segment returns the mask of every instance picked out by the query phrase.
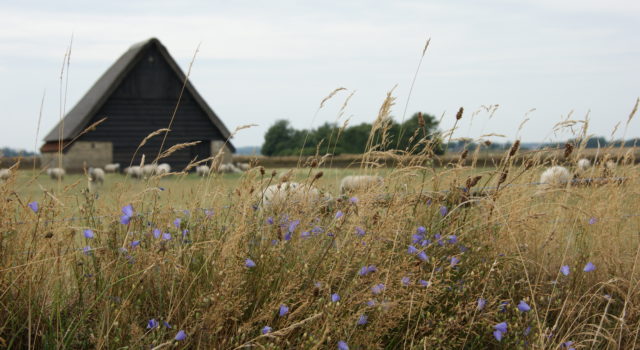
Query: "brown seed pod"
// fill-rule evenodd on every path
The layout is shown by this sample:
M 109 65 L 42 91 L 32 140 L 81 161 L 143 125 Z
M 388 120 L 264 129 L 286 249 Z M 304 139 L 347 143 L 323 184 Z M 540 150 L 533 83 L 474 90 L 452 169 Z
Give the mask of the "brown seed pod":
M 509 153 L 509 157 L 510 157 L 514 156 L 519 149 L 520 145 L 520 140 L 516 140 L 510 149 Z
M 456 120 L 460 120 L 462 118 L 463 112 L 464 111 L 463 107 L 460 107 L 460 108 L 456 115 Z
M 564 147 L 564 157 L 567 158 L 570 156 L 573 150 L 574 146 L 572 144 L 568 143 L 566 143 Z

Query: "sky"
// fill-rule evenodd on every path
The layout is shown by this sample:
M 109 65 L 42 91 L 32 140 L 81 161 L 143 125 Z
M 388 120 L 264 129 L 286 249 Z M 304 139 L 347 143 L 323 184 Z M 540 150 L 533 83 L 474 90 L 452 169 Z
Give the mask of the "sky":
M 0 7 L 0 146 L 34 150 L 59 119 L 63 109 L 69 110 L 101 75 L 130 45 L 156 36 L 186 72 L 195 53 L 190 80 L 230 130 L 249 123 L 258 125 L 238 132 L 232 141 L 236 147 L 260 145 L 269 126 L 279 119 L 288 119 L 296 129 L 314 127 L 326 121 L 353 124 L 374 121 L 389 91 L 396 100 L 391 113 L 397 121 L 418 111 L 442 118 L 440 129 L 449 131 L 454 125 L 456 111 L 462 106 L 466 111 L 452 137 L 489 138 L 498 142 L 520 139 L 524 142 L 564 141 L 575 129 L 554 130 L 554 125 L 566 119 L 589 120 L 588 134 L 609 137 L 620 122 L 614 137 L 640 137 L 640 116 L 636 116 L 625 130 L 626 122 L 640 92 L 640 1 L 553 0 L 421 1 L 406 0 L 296 1 L 107 1 L 93 4 L 86 1 L 40 1 L 4 0 Z M 62 61 L 73 36 L 70 64 L 61 84 Z M 320 108 L 320 102 L 339 86 L 348 89 L 337 94 Z M 418 66 L 427 38 L 432 39 L 418 71 Z M 485 106 L 500 105 L 492 115 L 486 111 Z M 342 115 L 339 111 L 348 96 L 353 93 Z

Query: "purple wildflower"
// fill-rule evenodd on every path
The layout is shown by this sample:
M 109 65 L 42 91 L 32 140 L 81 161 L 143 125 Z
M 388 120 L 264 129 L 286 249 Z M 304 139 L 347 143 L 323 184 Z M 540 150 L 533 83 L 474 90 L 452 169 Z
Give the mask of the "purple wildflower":
M 173 224 L 176 228 L 180 228 L 181 223 L 181 219 L 180 218 L 176 218 L 173 222 Z
M 214 210 L 210 209 L 205 209 L 204 214 L 205 212 L 206 217 L 209 218 L 214 215 Z
M 404 277 L 401 279 L 401 283 L 406 286 L 408 286 L 410 283 L 410 278 L 408 277 Z
M 421 251 L 417 256 L 421 261 L 425 262 L 429 259 L 428 258 L 427 254 L 423 251 Z
M 412 237 L 412 243 L 418 243 L 423 240 L 424 240 L 425 237 L 423 235 L 417 234 L 413 234 Z
M 357 325 L 365 325 L 368 321 L 368 316 L 365 314 L 363 314 L 359 316 L 357 323 Z
M 131 242 L 131 246 L 134 247 L 138 246 L 139 244 L 140 246 L 140 242 L 139 240 L 135 240 Z
M 121 209 L 121 210 L 123 214 L 120 221 L 122 225 L 128 225 L 132 216 L 134 215 L 134 211 L 132 205 L 130 204 Z
M 354 196 L 355 197 L 351 197 L 350 199 L 350 203 L 355 204 L 359 203 L 358 202 L 358 198 Z
M 372 293 L 376 295 L 381 293 L 383 292 L 385 288 L 384 284 L 375 284 L 371 289 Z
M 409 245 L 408 248 L 408 254 L 413 254 L 411 255 L 418 253 L 418 249 L 413 246 L 414 245 Z
M 189 230 L 188 229 L 184 229 L 182 232 L 183 239 L 185 236 L 186 238 L 186 236 L 189 232 Z
M 507 330 L 508 326 L 506 322 L 502 322 L 495 325 L 494 324 L 494 329 L 499 331 L 503 333 L 507 333 Z
M 150 319 L 147 324 L 147 329 L 153 329 L 158 327 L 159 325 L 159 323 L 155 320 L 157 319 Z
M 157 228 L 153 230 L 153 234 L 154 238 L 158 239 L 159 238 L 161 237 L 162 233 L 159 229 L 158 230 Z
M 366 305 L 370 307 L 372 307 L 376 305 L 376 301 L 373 299 L 368 301 L 367 301 Z
M 346 342 L 341 340 L 340 340 L 337 345 L 339 350 L 349 350 L 349 348 Z
M 425 235 L 426 233 L 426 228 L 423 226 L 419 226 L 417 229 L 417 234 L 421 235 Z
M 459 258 L 454 256 L 454 257 L 451 258 L 451 267 L 453 267 L 457 265 L 460 261 L 460 259 Z
M 261 332 L 263 335 L 271 332 L 272 330 L 273 329 L 269 326 L 266 326 L 262 328 Z
M 28 203 L 28 207 L 35 213 L 37 213 L 39 209 L 39 205 L 37 201 L 33 201 L 33 202 Z
M 338 210 L 335 215 L 335 219 L 339 219 L 344 215 L 342 211 L 340 210 Z
M 486 304 L 486 300 L 482 298 L 479 298 L 477 301 L 477 309 L 480 310 L 484 309 L 484 308 Z
M 181 341 L 186 339 L 187 335 L 184 330 L 180 330 L 176 335 L 174 339 L 177 341 Z
M 455 235 L 449 235 L 448 240 L 448 241 L 450 244 L 454 244 L 457 243 L 457 236 Z
M 523 335 L 526 336 L 528 336 L 529 335 L 531 330 L 531 326 L 529 326 L 523 331 Z
M 562 347 L 564 347 L 569 348 L 573 343 L 573 341 L 566 341 L 568 342 L 564 342 L 562 345 Z
M 256 264 L 252 259 L 248 258 L 245 261 L 245 266 L 248 268 L 252 268 L 256 267 Z
M 83 252 L 85 255 L 89 255 L 91 251 L 92 248 L 88 245 L 84 247 L 83 248 Z
M 585 266 L 583 270 L 585 272 L 590 272 L 595 270 L 596 268 L 594 264 L 590 262 L 588 262 Z
M 531 310 L 531 307 L 523 300 L 521 300 L 517 306 L 518 310 L 519 310 L 522 312 L 527 312 Z
M 364 236 L 365 234 L 365 230 L 359 227 L 356 227 L 355 230 L 357 235 L 360 236 Z
M 294 220 L 289 223 L 288 230 L 289 233 L 293 233 L 299 224 L 300 222 L 300 220 Z
M 424 280 L 420 279 L 419 282 L 420 285 L 424 287 L 428 287 L 430 283 L 429 281 Z
M 267 223 L 271 225 L 275 224 L 274 223 L 274 221 L 273 217 L 268 217 L 266 220 Z
M 448 208 L 445 206 L 440 206 L 439 211 L 441 216 L 444 217 L 448 214 Z
M 167 321 L 163 321 L 163 324 L 166 328 L 171 329 L 172 327 Z
M 289 312 L 289 308 L 286 305 L 282 304 L 279 308 L 279 316 L 282 317 L 285 315 Z
M 432 199 L 428 199 L 426 202 L 426 205 L 429 206 L 432 204 Z
M 310 231 L 305 231 L 303 232 L 302 232 L 300 236 L 304 238 L 310 237 L 311 235 Z
M 170 233 L 163 233 L 162 235 L 162 239 L 165 240 L 170 240 L 172 238 Z
M 335 303 L 336 302 L 338 302 L 341 298 L 338 293 L 333 293 L 331 296 L 331 301 Z
M 85 229 L 84 232 L 84 237 L 88 239 L 93 239 L 95 236 L 93 231 L 89 229 Z
M 287 241 L 291 240 L 292 236 L 292 234 L 293 233 L 289 232 L 285 234 L 284 239 L 286 241 Z
M 596 223 L 597 223 L 598 220 L 594 217 L 593 217 L 589 219 L 589 224 L 592 225 Z
M 564 276 L 568 276 L 570 272 L 570 267 L 567 265 L 563 265 L 560 270 L 561 272 Z
M 503 334 L 501 331 L 497 330 L 496 329 L 493 333 L 494 336 L 496 340 L 500 342 L 502 340 Z

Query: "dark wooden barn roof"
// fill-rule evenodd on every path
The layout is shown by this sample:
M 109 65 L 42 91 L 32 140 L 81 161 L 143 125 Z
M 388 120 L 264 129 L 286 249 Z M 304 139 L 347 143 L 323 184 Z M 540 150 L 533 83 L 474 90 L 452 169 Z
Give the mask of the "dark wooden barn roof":
M 98 80 L 71 110 L 67 113 L 62 122 L 58 123 L 44 139 L 48 144 L 59 141 L 60 132 L 59 128 L 64 124 L 62 139 L 66 141 L 70 141 L 79 135 L 89 124 L 92 118 L 101 108 L 127 75 L 142 57 L 147 50 L 152 44 L 157 49 L 181 82 L 185 81 L 186 76 L 164 46 L 155 38 L 150 39 L 134 45 L 117 60 Z M 217 129 L 225 140 L 229 138 L 231 134 L 219 118 L 209 106 L 188 79 L 185 88 Z M 228 146 L 235 152 L 233 145 L 229 141 Z

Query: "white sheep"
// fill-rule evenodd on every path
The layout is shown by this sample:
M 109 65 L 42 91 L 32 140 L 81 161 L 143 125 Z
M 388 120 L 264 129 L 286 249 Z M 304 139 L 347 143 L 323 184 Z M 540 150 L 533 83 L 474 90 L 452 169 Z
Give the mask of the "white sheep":
M 322 198 L 320 191 L 311 185 L 300 184 L 295 182 L 284 182 L 284 183 L 272 185 L 268 187 L 263 191 L 257 193 L 260 200 L 261 207 L 280 207 L 288 204 L 289 205 L 298 207 L 306 205 L 312 205 L 317 204 Z
M 226 163 L 228 164 L 221 164 L 218 168 L 218 172 L 221 173 L 241 173 L 242 171 L 236 167 L 236 166 L 231 163 Z
M 107 173 L 115 173 L 119 172 L 120 168 L 120 164 L 118 163 L 111 163 L 113 164 L 109 164 L 105 165 L 104 170 Z
M 156 164 L 147 164 L 142 167 L 142 169 L 143 175 L 146 177 L 152 176 L 156 172 L 157 166 Z
M 343 178 L 340 184 L 340 193 L 343 194 L 371 189 L 371 188 L 375 186 L 382 187 L 384 184 L 384 180 L 381 176 L 363 175 L 359 175 L 355 176 L 347 176 Z
M 50 176 L 51 179 L 58 180 L 63 180 L 66 173 L 66 171 L 62 168 L 51 168 L 47 169 L 47 175 Z
M 88 173 L 89 177 L 89 181 L 94 183 L 97 184 L 103 184 L 105 179 L 105 172 L 100 168 L 89 168 Z
M 130 177 L 135 178 L 139 179 L 143 177 L 143 169 L 139 166 L 132 166 L 124 169 L 124 173 L 127 175 L 132 176 Z
M 577 161 L 577 169 L 581 172 L 583 172 L 587 170 L 591 167 L 591 162 L 589 159 L 583 158 Z
M 572 176 L 568 169 L 562 166 L 554 166 L 549 168 L 542 173 L 540 177 L 540 183 L 548 185 L 562 185 L 567 183 L 572 180 Z
M 237 163 L 236 166 L 242 171 L 247 171 L 251 169 L 251 167 L 249 163 Z
M 209 166 L 205 165 L 201 165 L 196 167 L 196 174 L 199 176 L 205 177 L 206 176 L 210 173 L 210 169 Z
M 4 181 L 8 180 L 11 176 L 11 170 L 9 169 L 0 169 L 0 181 Z
M 171 172 L 171 168 L 169 164 L 167 163 L 163 163 L 158 165 L 155 171 L 156 174 L 159 175 L 167 174 Z

